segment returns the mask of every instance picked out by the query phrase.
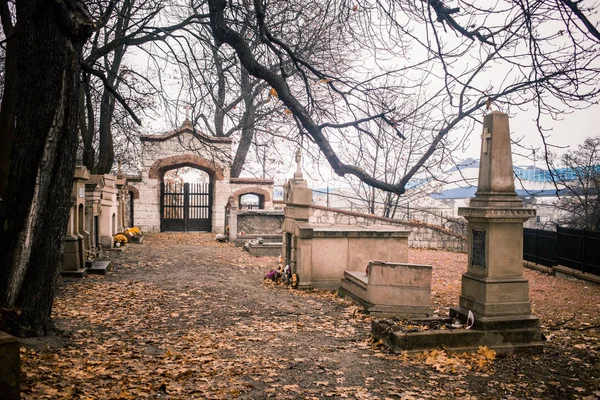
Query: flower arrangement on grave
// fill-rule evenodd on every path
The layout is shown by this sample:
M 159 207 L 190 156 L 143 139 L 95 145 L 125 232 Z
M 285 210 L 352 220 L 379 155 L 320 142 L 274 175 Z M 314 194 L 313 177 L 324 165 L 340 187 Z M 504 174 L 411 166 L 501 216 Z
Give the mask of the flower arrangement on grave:
M 131 243 L 142 243 L 143 235 L 142 231 L 138 228 L 137 227 L 133 227 L 128 229 L 123 232 L 123 235 L 127 237 L 128 241 Z
M 121 234 L 118 234 L 113 237 L 113 239 L 115 247 L 119 247 L 126 244 L 128 241 L 127 237 L 125 235 Z
M 133 228 L 129 228 L 126 232 L 131 236 L 134 237 L 138 237 L 142 235 L 142 233 L 139 228 L 135 227 L 131 227 Z
M 94 260 L 96 257 L 96 252 L 92 249 L 85 251 L 85 260 L 88 261 L 94 261 Z

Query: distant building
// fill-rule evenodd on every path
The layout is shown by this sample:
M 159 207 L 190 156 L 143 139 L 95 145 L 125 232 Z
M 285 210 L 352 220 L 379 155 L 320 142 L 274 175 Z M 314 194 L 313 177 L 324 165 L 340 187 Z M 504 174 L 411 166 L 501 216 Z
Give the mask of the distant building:
M 562 213 L 555 205 L 559 197 L 566 194 L 558 184 L 552 178 L 550 171 L 532 166 L 523 166 L 515 165 L 513 169 L 515 178 L 515 189 L 518 196 L 522 198 L 526 207 L 531 207 L 537 210 L 536 218 L 525 222 L 525 227 L 533 227 L 551 229 L 560 218 Z M 446 183 L 442 190 L 430 195 L 435 199 L 445 204 L 452 209 L 452 216 L 458 216 L 458 208 L 468 206 L 470 198 L 474 197 L 476 193 L 479 168 L 479 161 L 475 159 L 466 159 L 453 168 L 449 170 L 443 179 Z M 564 168 L 555 171 L 563 180 L 571 180 L 576 178 L 576 173 L 572 170 Z

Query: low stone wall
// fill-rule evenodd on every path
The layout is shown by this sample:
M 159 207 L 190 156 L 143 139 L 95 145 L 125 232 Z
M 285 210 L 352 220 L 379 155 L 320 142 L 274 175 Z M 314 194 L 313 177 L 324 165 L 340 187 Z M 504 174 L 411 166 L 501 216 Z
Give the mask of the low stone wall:
M 237 226 L 238 232 L 242 231 L 246 234 L 270 234 L 281 233 L 282 229 L 282 223 L 284 219 L 283 211 L 279 210 L 246 210 L 237 212 Z
M 326 224 L 361 225 L 367 226 L 372 225 L 386 225 L 402 227 L 411 231 L 408 241 L 409 247 L 416 248 L 433 249 L 467 253 L 467 238 L 438 226 L 412 221 L 403 221 L 354 212 L 313 205 L 311 207 L 311 215 L 309 222 L 313 223 Z

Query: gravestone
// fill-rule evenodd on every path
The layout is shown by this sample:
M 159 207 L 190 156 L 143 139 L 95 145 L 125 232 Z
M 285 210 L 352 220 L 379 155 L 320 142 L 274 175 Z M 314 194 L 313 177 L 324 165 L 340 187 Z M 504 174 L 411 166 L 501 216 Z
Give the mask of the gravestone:
M 424 265 L 383 261 L 370 261 L 366 273 L 362 271 L 345 271 L 340 290 L 340 294 L 347 296 L 362 306 L 369 314 L 377 316 L 390 316 L 404 318 L 425 318 L 434 315 L 430 304 L 431 292 L 432 266 Z
M 418 352 L 429 349 L 442 347 L 454 351 L 477 351 L 480 346 L 486 346 L 500 354 L 525 353 L 536 353 L 544 351 L 539 319 L 531 314 L 528 281 L 523 275 L 523 222 L 535 216 L 535 210 L 524 208 L 522 200 L 515 193 L 509 130 L 508 115 L 500 112 L 492 112 L 484 117 L 478 187 L 475 197 L 471 199 L 469 207 L 459 208 L 459 214 L 468 220 L 468 269 L 462 276 L 461 294 L 458 307 L 450 309 L 450 318 L 461 322 L 452 325 L 453 329 L 430 330 L 418 332 L 401 332 L 390 329 L 385 322 L 375 322 L 372 327 L 372 336 L 381 339 L 394 351 Z M 471 311 L 474 317 L 474 324 L 469 329 L 465 329 Z
M 117 179 L 115 175 L 105 174 L 102 177 L 102 192 L 99 211 L 99 237 L 100 245 L 105 249 L 110 249 L 114 247 L 113 236 L 118 233 L 118 203 L 117 196 L 118 190 L 116 184 Z
M 470 310 L 475 316 L 475 329 L 523 329 L 523 343 L 515 343 L 516 347 L 540 346 L 539 319 L 531 314 L 528 281 L 523 275 L 522 255 L 523 251 L 523 222 L 535 216 L 535 210 L 523 207 L 523 202 L 515 193 L 509 129 L 508 115 L 495 111 L 485 116 L 483 129 L 478 187 L 475 197 L 471 199 L 469 207 L 459 208 L 459 214 L 468 220 L 468 268 L 462 277 L 462 285 L 459 306 L 451 310 L 451 315 L 458 317 L 464 322 Z
M 355 271 L 364 272 L 369 262 L 373 260 L 388 260 L 396 262 L 408 262 L 408 237 L 410 232 L 398 227 L 379 225 L 364 226 L 360 225 L 316 224 L 308 222 L 311 215 L 312 191 L 303 178 L 300 167 L 301 157 L 299 151 L 296 155 L 297 169 L 292 180 L 288 180 L 284 186 L 285 218 L 282 227 L 283 233 L 281 253 L 293 272 L 299 276 L 298 289 L 339 289 L 345 271 Z

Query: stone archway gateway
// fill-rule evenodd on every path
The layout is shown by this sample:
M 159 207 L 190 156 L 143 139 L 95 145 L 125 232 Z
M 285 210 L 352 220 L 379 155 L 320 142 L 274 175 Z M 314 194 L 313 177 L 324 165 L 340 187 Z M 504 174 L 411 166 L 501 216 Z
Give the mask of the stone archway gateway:
M 161 201 L 160 205 L 161 215 L 161 231 L 211 231 L 212 227 L 212 183 L 191 183 L 161 182 L 161 183 Z
M 230 179 L 230 169 L 232 158 L 232 142 L 230 138 L 209 136 L 194 130 L 191 122 L 187 118 L 181 127 L 175 130 L 160 134 L 146 134 L 141 136 L 142 151 L 141 158 L 142 170 L 139 177 L 129 177 L 128 181 L 130 186 L 135 188 L 140 195 L 133 198 L 134 225 L 146 232 L 173 231 L 202 231 L 225 232 L 225 208 L 232 193 L 242 191 L 251 185 L 254 192 L 257 186 L 269 193 L 269 200 L 273 189 L 273 179 L 252 179 L 242 178 Z M 191 167 L 206 172 L 209 178 L 207 183 L 169 184 L 163 183 L 165 172 L 181 167 Z

